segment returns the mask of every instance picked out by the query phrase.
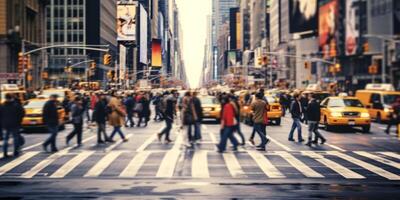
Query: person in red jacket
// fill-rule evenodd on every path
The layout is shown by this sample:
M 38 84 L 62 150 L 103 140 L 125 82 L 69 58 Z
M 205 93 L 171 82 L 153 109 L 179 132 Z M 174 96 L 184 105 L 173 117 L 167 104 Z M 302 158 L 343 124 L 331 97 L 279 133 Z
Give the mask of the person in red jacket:
M 218 152 L 223 153 L 226 149 L 226 145 L 228 137 L 229 139 L 233 145 L 233 150 L 236 151 L 237 149 L 238 142 L 234 136 L 233 137 L 233 133 L 238 122 L 236 119 L 235 114 L 235 108 L 232 104 L 227 96 L 223 96 L 221 100 L 222 100 L 222 105 L 221 107 L 223 108 L 221 118 L 221 130 L 222 134 L 221 137 L 220 142 L 217 146 Z

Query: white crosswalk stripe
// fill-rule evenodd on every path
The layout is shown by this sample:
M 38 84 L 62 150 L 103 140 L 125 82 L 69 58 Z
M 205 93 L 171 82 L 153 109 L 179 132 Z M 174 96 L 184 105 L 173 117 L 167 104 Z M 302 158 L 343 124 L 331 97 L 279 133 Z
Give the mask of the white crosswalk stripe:
M 173 176 L 175 169 L 177 163 L 180 155 L 181 155 L 181 152 L 180 147 L 183 141 L 183 137 L 182 134 L 179 134 L 175 141 L 175 143 L 172 149 L 168 151 L 161 162 L 160 166 L 156 175 L 156 177 L 169 178 Z
M 63 151 L 51 155 L 45 159 L 40 162 L 29 170 L 22 174 L 21 177 L 22 178 L 31 178 L 33 177 L 41 171 L 52 163 L 56 160 L 65 155 L 66 155 L 67 151 Z
M 87 158 L 95 152 L 93 151 L 85 151 L 80 153 L 66 163 L 49 177 L 52 178 L 62 178 L 64 177 L 70 172 Z
M 122 172 L 119 176 L 122 177 L 135 177 L 140 169 L 143 165 L 147 158 L 150 156 L 151 152 L 147 151 L 140 151 L 142 152 L 138 152 L 135 157 L 131 160 L 127 166 Z
M 210 177 L 209 172 L 207 154 L 209 153 L 206 151 L 195 151 L 193 156 L 192 163 L 191 172 L 192 170 L 192 177 L 197 178 L 208 178 Z
M 379 152 L 380 154 L 390 157 L 395 158 L 400 160 L 400 154 L 399 154 L 392 152 Z
M 240 164 L 236 157 L 233 153 L 224 153 L 223 156 L 224 160 L 229 171 L 232 177 L 242 177 L 242 178 L 246 177 L 245 173 L 240 165 Z
M 285 176 L 268 160 L 264 155 L 257 151 L 248 151 L 248 153 L 254 160 L 256 162 L 258 166 L 268 177 L 273 178 L 285 178 Z
M 333 161 L 328 159 L 321 155 L 311 151 L 303 151 L 302 154 L 310 157 L 316 160 L 327 167 L 331 169 L 342 176 L 347 179 L 364 179 L 365 177 Z
M 16 167 L 20 165 L 24 162 L 33 157 L 39 153 L 38 151 L 32 151 L 34 152 L 29 152 L 25 153 L 19 157 L 4 165 L 0 167 L 0 176 L 6 173 Z
M 114 151 L 109 153 L 105 156 L 84 175 L 84 177 L 96 177 L 100 175 L 110 164 L 122 154 L 122 151 Z
M 373 154 L 363 151 L 354 151 L 356 152 L 353 152 L 357 154 L 371 159 L 385 164 L 396 168 L 399 169 L 400 169 L 400 163 L 389 160 Z
M 306 165 L 298 159 L 296 158 L 292 155 L 285 151 L 277 151 L 275 153 L 283 158 L 290 164 L 303 174 L 304 176 L 312 178 L 323 178 L 324 176 L 314 170 Z
M 387 171 L 381 168 L 377 167 L 376 166 L 363 161 L 347 155 L 336 151 L 329 151 L 328 154 L 337 156 L 354 164 L 364 168 L 374 173 L 386 178 L 390 180 L 400 180 L 400 176 Z

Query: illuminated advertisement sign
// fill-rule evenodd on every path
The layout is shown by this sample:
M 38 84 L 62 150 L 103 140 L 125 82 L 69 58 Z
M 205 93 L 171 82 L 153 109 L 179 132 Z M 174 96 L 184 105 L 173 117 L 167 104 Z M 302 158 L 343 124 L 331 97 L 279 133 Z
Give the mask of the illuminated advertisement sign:
M 327 3 L 323 5 L 319 8 L 319 28 L 318 26 L 319 32 L 319 46 L 324 58 L 335 57 L 337 54 L 337 39 L 336 35 L 338 22 L 338 1 L 336 0 L 332 0 Z
M 313 31 L 317 29 L 318 22 L 317 14 L 318 4 L 317 0 L 290 0 L 289 3 L 289 8 L 290 12 L 289 16 L 290 24 L 290 33 L 299 33 Z
M 357 30 L 356 23 L 356 10 L 354 6 L 355 4 L 358 0 L 346 0 L 346 32 L 345 49 L 346 55 L 352 55 L 356 54 L 357 50 L 357 39 L 359 36 L 359 31 Z
M 136 40 L 136 13 L 137 5 L 136 3 L 126 4 L 122 4 L 122 2 L 118 2 L 120 3 L 117 6 L 117 33 L 118 35 L 117 40 L 120 41 L 132 41 Z
M 162 62 L 161 45 L 161 40 L 159 39 L 153 39 L 152 42 L 152 67 L 158 67 L 158 68 L 162 67 Z
M 140 5 L 140 50 L 139 55 L 140 53 L 140 57 L 139 61 L 144 64 L 147 64 L 148 62 L 148 58 L 147 54 L 148 48 L 147 41 L 147 31 L 148 33 L 147 25 L 148 15 L 146 11 L 142 5 Z

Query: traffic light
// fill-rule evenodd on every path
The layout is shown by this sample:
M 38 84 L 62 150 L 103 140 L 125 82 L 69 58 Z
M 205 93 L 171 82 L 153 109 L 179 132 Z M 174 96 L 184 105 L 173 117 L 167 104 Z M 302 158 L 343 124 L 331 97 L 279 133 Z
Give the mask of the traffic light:
M 267 56 L 263 56 L 262 59 L 262 65 L 267 65 L 268 63 L 268 57 Z
M 341 71 L 341 65 L 338 63 L 336 63 L 335 66 L 335 71 L 336 73 Z
M 21 51 L 19 54 L 18 52 L 18 68 L 17 70 L 19 74 L 25 73 L 24 72 L 25 67 L 27 64 L 27 60 L 26 55 L 25 57 Z
M 367 42 L 366 41 L 363 45 L 363 52 L 369 52 L 369 43 Z
M 112 56 L 110 54 L 106 53 L 103 57 L 103 64 L 105 65 L 109 65 L 111 62 Z
M 307 61 L 304 62 L 304 67 L 305 69 L 309 69 L 310 67 L 310 63 Z
M 378 66 L 374 64 L 372 66 L 371 64 L 368 68 L 368 72 L 369 74 L 373 74 L 374 75 L 378 73 Z
M 41 72 L 43 73 L 41 74 L 43 79 L 48 79 L 48 72 L 44 71 L 45 72 Z
M 26 56 L 27 62 L 27 69 L 32 69 L 32 65 L 31 56 L 29 55 Z
M 109 70 L 107 73 L 107 79 L 110 80 L 113 78 L 112 70 Z
M 262 57 L 258 57 L 257 60 L 258 65 L 262 65 L 263 63 L 262 64 L 263 60 L 262 62 Z

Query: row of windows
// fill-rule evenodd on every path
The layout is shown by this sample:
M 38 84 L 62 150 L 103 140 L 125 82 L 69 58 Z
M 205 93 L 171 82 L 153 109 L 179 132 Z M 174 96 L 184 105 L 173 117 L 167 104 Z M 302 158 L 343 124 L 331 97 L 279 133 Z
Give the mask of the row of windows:
M 53 42 L 68 42 L 66 43 L 75 42 L 84 42 L 84 40 L 83 31 L 79 31 L 77 32 L 68 32 L 66 39 L 64 33 L 65 32 L 53 32 Z M 52 42 L 51 39 L 51 34 L 50 30 L 47 34 L 47 42 Z
M 71 55 L 85 55 L 85 54 L 84 50 L 80 49 L 65 49 L 57 48 L 52 50 L 50 50 L 54 52 L 53 55 L 66 55 L 64 54 Z
M 73 8 L 75 7 L 69 7 L 67 10 L 67 17 L 82 17 L 84 16 L 84 12 L 83 7 L 79 7 Z M 61 8 L 54 7 L 53 12 L 52 14 L 51 11 L 50 7 L 48 7 L 47 10 L 47 17 L 65 17 L 65 10 L 62 6 Z
M 80 22 L 66 22 L 67 26 L 66 26 L 68 30 L 82 30 L 84 29 L 84 25 L 83 21 L 78 21 Z M 65 22 L 63 21 L 55 20 L 53 24 L 53 29 L 56 30 L 64 30 L 65 28 Z M 47 21 L 47 25 L 48 29 L 51 29 L 51 21 Z
M 70 5 L 80 5 L 84 4 L 84 0 L 66 0 L 68 1 L 64 0 L 53 0 L 55 6 L 56 5 L 65 5 L 63 4 Z

